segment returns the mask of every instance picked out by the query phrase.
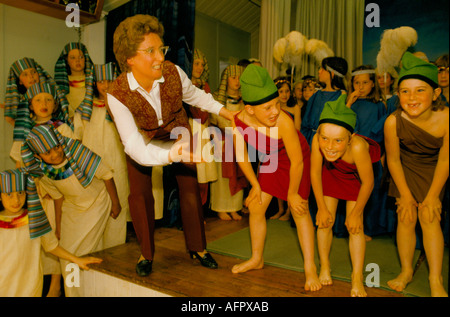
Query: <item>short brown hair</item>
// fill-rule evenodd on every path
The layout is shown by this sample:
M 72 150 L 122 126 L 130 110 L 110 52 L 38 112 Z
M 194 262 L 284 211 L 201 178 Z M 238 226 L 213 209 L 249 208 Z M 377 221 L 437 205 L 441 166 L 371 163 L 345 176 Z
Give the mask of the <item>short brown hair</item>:
M 163 26 L 156 17 L 148 15 L 139 14 L 128 18 L 127 18 L 119 24 L 114 33 L 113 40 L 113 50 L 117 61 L 122 72 L 126 72 L 130 70 L 127 61 L 128 58 L 135 56 L 139 45 L 143 40 L 144 36 L 150 33 L 157 33 L 162 40 L 164 33 L 164 28 Z

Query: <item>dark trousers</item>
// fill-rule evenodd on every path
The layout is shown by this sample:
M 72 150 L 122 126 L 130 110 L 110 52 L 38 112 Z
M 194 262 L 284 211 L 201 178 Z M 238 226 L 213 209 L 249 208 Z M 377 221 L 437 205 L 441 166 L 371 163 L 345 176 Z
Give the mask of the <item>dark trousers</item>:
M 138 241 L 140 245 L 142 255 L 149 260 L 153 259 L 155 249 L 154 240 L 155 219 L 154 200 L 152 192 L 152 168 L 140 165 L 127 156 L 127 161 L 128 175 L 130 187 L 130 194 L 128 198 L 131 217 Z M 186 244 L 186 248 L 190 251 L 195 251 L 200 252 L 206 249 L 206 240 L 204 226 L 203 213 L 195 166 L 190 164 L 174 163 L 173 167 L 178 186 L 180 203 L 181 215 Z

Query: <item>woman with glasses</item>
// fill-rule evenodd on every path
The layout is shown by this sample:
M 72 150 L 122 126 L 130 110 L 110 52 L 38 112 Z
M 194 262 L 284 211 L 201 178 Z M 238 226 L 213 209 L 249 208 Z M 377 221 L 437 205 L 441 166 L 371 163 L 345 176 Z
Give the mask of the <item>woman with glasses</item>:
M 108 93 L 108 103 L 127 155 L 127 163 L 130 186 L 129 204 L 131 217 L 141 249 L 141 254 L 136 267 L 137 275 L 145 276 L 151 273 L 154 250 L 154 199 L 152 193 L 152 166 L 159 166 L 171 164 L 178 184 L 182 220 L 186 243 L 191 257 L 199 260 L 202 265 L 211 268 L 218 268 L 217 263 L 207 251 L 202 208 L 193 153 L 189 150 L 192 140 L 188 118 L 183 107 L 183 102 L 196 106 L 204 110 L 232 119 L 232 113 L 226 109 L 209 94 L 194 86 L 189 78 L 181 68 L 164 59 L 168 48 L 163 42 L 164 27 L 155 17 L 147 15 L 136 15 L 121 22 L 114 34 L 113 49 L 122 73 L 114 82 Z M 176 131 L 188 133 L 189 141 L 184 134 L 179 142 L 174 142 L 176 138 L 180 139 L 180 133 L 170 134 Z

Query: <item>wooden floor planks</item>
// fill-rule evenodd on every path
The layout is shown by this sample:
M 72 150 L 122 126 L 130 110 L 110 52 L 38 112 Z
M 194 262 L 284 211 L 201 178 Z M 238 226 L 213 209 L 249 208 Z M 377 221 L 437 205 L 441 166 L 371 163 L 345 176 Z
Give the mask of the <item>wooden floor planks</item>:
M 129 240 L 126 244 L 95 253 L 94 255 L 102 258 L 104 263 L 92 267 L 97 270 L 118 277 L 172 296 L 183 297 L 349 297 L 351 287 L 351 283 L 335 280 L 333 286 L 324 287 L 318 292 L 307 292 L 303 289 L 305 281 L 304 273 L 279 268 L 265 265 L 264 269 L 247 272 L 243 274 L 232 274 L 231 267 L 242 261 L 236 258 L 213 254 L 220 267 L 216 270 L 208 269 L 201 266 L 197 260 L 190 259 L 185 247 L 183 232 L 175 228 L 157 228 L 155 234 L 155 256 L 153 264 L 153 271 L 148 277 L 139 277 L 135 272 L 135 266 L 140 254 L 139 247 L 133 235 L 129 235 Z M 213 241 L 248 226 L 248 215 L 240 221 L 224 221 L 214 217 L 206 218 L 206 231 L 207 241 Z M 402 294 L 375 288 L 366 288 L 369 297 L 402 297 Z

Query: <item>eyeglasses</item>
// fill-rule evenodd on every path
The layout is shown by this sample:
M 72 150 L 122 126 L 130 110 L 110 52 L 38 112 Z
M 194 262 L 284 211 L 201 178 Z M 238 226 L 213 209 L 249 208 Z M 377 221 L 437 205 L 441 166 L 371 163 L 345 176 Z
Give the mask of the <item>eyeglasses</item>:
M 168 46 L 163 46 L 158 49 L 156 49 L 152 47 L 145 49 L 139 49 L 136 51 L 142 51 L 148 54 L 153 58 L 158 50 L 160 54 L 164 56 L 166 55 L 170 47 Z
M 446 67 L 439 67 L 438 70 L 439 73 L 445 73 L 443 72 L 449 73 L 449 68 L 448 66 Z

